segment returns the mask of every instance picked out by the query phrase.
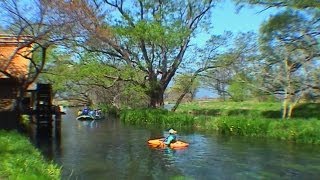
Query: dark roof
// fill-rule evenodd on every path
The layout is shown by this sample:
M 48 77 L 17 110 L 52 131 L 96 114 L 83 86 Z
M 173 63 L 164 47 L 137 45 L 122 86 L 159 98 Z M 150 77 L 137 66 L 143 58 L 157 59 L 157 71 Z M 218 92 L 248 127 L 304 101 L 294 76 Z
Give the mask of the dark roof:
M 33 37 L 31 36 L 22 35 L 24 36 L 18 36 L 10 34 L 1 34 L 0 32 L 0 44 L 7 44 L 5 45 L 11 44 L 15 44 L 27 42 L 27 40 L 31 39 Z

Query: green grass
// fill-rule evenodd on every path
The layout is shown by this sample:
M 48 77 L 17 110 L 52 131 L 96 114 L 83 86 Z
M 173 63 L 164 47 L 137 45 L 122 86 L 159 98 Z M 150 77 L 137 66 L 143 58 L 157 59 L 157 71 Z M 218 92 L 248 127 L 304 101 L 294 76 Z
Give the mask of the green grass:
M 120 117 L 121 120 L 127 123 L 134 124 L 132 125 L 149 126 L 168 127 L 172 127 L 179 128 L 184 127 L 193 126 L 194 122 L 194 117 L 184 113 L 176 113 L 170 112 L 164 109 L 138 109 L 132 110 L 126 109 L 128 110 L 121 110 Z
M 219 115 L 228 115 L 226 116 L 235 115 L 250 115 L 256 116 L 258 112 L 259 113 L 263 114 L 263 113 L 267 114 L 268 113 L 273 112 L 279 116 L 277 117 L 281 117 L 281 103 L 275 102 L 267 102 L 261 103 L 252 101 L 238 102 L 232 102 L 228 101 L 224 102 L 216 101 L 199 101 L 197 102 L 196 102 L 181 104 L 177 110 L 177 112 L 186 112 L 191 113 L 197 115 L 199 114 L 204 115 L 214 116 Z
M 126 110 L 121 112 L 121 119 L 128 123 L 149 126 L 171 127 L 178 128 L 191 127 L 200 131 L 210 131 L 233 136 L 234 135 L 257 137 L 265 137 L 289 141 L 299 143 L 303 143 L 320 144 L 320 104 L 314 103 L 307 103 L 299 105 L 293 112 L 294 118 L 285 120 L 281 119 L 281 103 L 277 102 L 227 102 L 205 101 L 182 104 L 179 108 L 176 113 L 165 111 L 167 110 L 152 109 Z
M 58 166 L 51 162 L 47 162 L 36 148 L 31 144 L 27 138 L 14 131 L 0 131 L 0 175 L 0 179 L 31 180 L 49 180 L 60 179 L 61 170 Z
M 269 118 L 273 119 L 277 119 L 281 118 L 282 106 L 281 102 L 257 102 L 253 101 L 237 102 L 232 102 L 228 101 L 224 102 L 218 101 L 199 101 L 196 102 L 181 104 L 177 110 L 177 112 L 190 113 L 195 115 L 218 116 L 238 116 L 236 115 L 251 117 Z M 294 109 L 293 114 L 293 118 L 306 119 L 320 119 L 320 103 L 304 103 L 299 105 Z

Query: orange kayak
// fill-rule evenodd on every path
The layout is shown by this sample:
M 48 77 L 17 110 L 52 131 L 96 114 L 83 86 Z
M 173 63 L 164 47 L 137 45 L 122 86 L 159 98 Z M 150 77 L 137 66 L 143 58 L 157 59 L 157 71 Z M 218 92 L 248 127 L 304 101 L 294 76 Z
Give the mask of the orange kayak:
M 163 137 L 162 139 L 158 139 L 148 140 L 148 145 L 154 148 L 164 148 L 168 146 L 163 142 Z M 176 149 L 180 149 L 188 147 L 189 145 L 188 143 L 181 141 L 180 142 L 179 140 L 174 143 L 172 143 L 170 144 L 170 148 Z

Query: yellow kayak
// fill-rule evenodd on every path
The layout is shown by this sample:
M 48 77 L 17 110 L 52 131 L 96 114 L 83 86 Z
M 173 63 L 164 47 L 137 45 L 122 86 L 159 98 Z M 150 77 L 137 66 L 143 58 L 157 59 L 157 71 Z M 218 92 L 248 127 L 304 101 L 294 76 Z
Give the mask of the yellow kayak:
M 154 148 L 164 148 L 168 146 L 162 141 L 165 139 L 161 138 L 163 139 L 158 139 L 148 140 L 148 145 Z M 179 141 L 179 140 L 175 142 L 170 144 L 170 148 L 176 149 L 180 149 L 188 147 L 189 145 L 188 143 L 181 141 Z

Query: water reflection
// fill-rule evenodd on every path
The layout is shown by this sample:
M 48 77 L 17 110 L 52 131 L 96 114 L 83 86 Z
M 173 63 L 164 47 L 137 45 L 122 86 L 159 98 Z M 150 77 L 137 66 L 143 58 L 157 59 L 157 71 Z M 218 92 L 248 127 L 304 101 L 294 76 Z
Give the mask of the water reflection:
M 27 132 L 29 135 L 31 141 L 42 152 L 48 160 L 52 160 L 57 156 L 61 155 L 61 128 L 60 124 L 61 120 L 56 117 L 55 116 L 54 120 L 52 116 L 48 116 L 44 118 L 38 119 L 40 117 L 32 117 L 32 118 L 34 122 L 28 127 Z M 48 123 L 43 123 L 45 124 L 38 123 L 40 122 L 50 122 Z
M 99 126 L 99 121 L 95 120 L 92 120 L 88 121 L 79 121 L 78 126 L 80 128 L 84 127 L 89 128 L 98 128 Z

